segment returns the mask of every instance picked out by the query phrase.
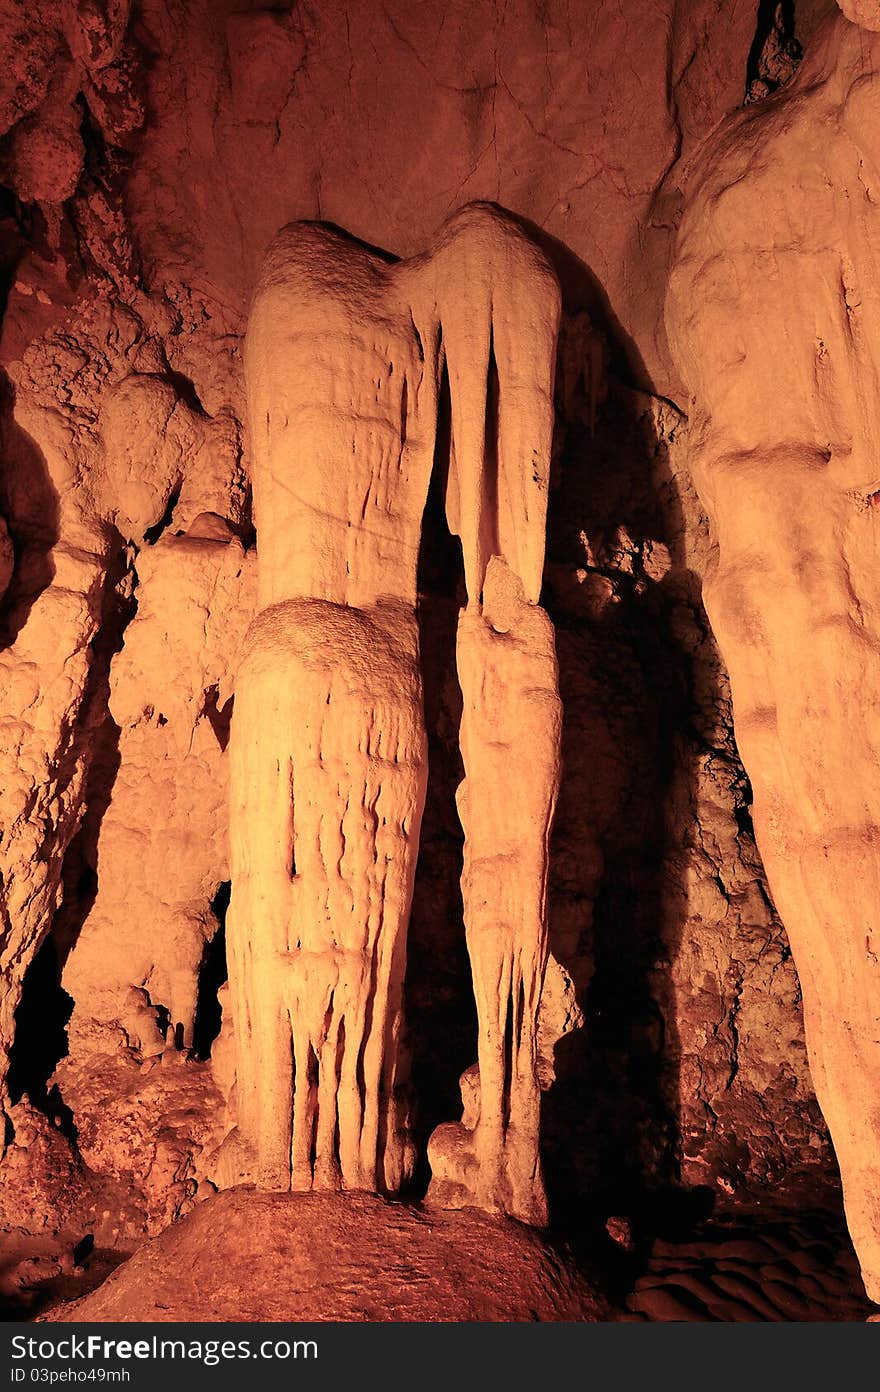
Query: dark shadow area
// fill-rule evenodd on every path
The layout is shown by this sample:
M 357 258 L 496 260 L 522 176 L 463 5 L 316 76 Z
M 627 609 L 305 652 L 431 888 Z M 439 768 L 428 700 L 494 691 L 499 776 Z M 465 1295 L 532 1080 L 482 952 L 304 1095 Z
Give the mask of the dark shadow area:
M 697 812 L 700 769 L 709 758 L 734 794 L 728 816 L 741 836 L 751 839 L 750 790 L 728 726 L 720 731 L 723 674 L 702 604 L 700 578 L 691 568 L 695 536 L 702 525 L 696 495 L 674 470 L 670 450 L 680 419 L 671 406 L 662 417 L 641 390 L 651 383 L 590 270 L 560 243 L 525 224 L 554 264 L 564 290 L 557 387 L 557 421 L 542 601 L 555 625 L 563 715 L 562 779 L 551 844 L 548 914 L 550 949 L 571 975 L 585 1023 L 556 1046 L 556 1082 L 543 1098 L 542 1149 L 553 1231 L 627 1290 L 656 1238 L 675 1243 L 725 1209 L 724 1175 L 749 1165 L 748 1103 L 734 1099 L 728 1115 L 713 1117 L 682 1072 L 684 1056 L 706 1051 L 705 1069 L 723 1071 L 711 1043 L 697 1044 L 706 1021 L 697 991 L 677 995 L 674 971 L 687 931 L 700 929 L 686 887 L 692 850 L 702 834 Z M 817 1157 L 813 1195 L 839 1215 L 840 1197 L 833 1176 Z M 596 333 L 602 341 L 606 386 L 600 403 L 590 397 Z M 706 1183 L 682 1179 L 683 1146 L 700 1156 Z M 750 1174 L 737 1198 L 764 1202 L 771 1192 Z M 621 1214 L 628 1241 L 613 1243 L 604 1225 Z M 735 1037 L 730 1082 L 736 1077 Z
M 211 904 L 211 910 L 217 920 L 218 926 L 213 938 L 206 945 L 199 976 L 196 1009 L 193 1030 L 192 1054 L 196 1059 L 204 1061 L 210 1058 L 212 1046 L 220 1032 L 222 1021 L 222 1010 L 217 994 L 227 980 L 225 921 L 231 895 L 231 882 L 225 880 L 219 887 Z
M 455 645 L 459 610 L 465 602 L 463 562 L 460 541 L 449 532 L 444 509 L 450 446 L 450 407 L 448 381 L 443 377 L 434 464 L 423 520 L 418 567 L 418 617 L 429 762 L 427 795 L 421 833 L 409 932 L 405 998 L 412 1063 L 413 1094 L 417 1101 L 415 1132 L 418 1160 L 412 1186 L 416 1197 L 424 1193 L 430 1178 L 426 1151 L 428 1138 L 438 1125 L 461 1116 L 460 1074 L 476 1060 L 476 1010 L 465 938 L 461 889 L 463 834 L 455 802 L 455 792 L 464 775 L 457 738 L 461 716 L 461 695 L 455 670 Z
M 76 1266 L 81 1266 L 93 1253 L 95 1246 L 93 1234 L 87 1234 L 77 1243 L 73 1253 L 73 1261 Z
M 123 1250 L 96 1247 L 91 1233 L 79 1238 L 73 1233 L 66 1234 L 68 1259 L 63 1265 L 58 1259 L 58 1244 L 48 1251 L 46 1240 L 22 1238 L 19 1246 L 7 1243 L 0 1266 L 0 1321 L 32 1320 L 46 1309 L 60 1302 L 77 1299 L 96 1289 L 131 1254 Z M 28 1276 L 22 1279 L 22 1266 L 28 1269 Z
M 556 629 L 563 716 L 563 773 L 552 838 L 548 913 L 551 950 L 571 974 L 585 1018 L 583 1028 L 561 1041 L 556 1054 L 557 1081 L 544 1098 L 544 1158 L 554 1226 L 594 1250 L 608 1214 L 625 1214 L 637 1231 L 677 1224 L 704 1203 L 679 1191 L 677 1041 L 668 974 L 684 927 L 669 896 L 670 857 L 673 847 L 668 805 L 675 786 L 692 778 L 686 739 L 694 701 L 690 663 L 674 636 L 674 609 L 681 599 L 647 577 L 642 563 L 647 541 L 668 542 L 683 525 L 673 493 L 658 496 L 657 462 L 637 398 L 612 383 L 592 433 L 593 403 L 569 401 L 560 436 L 557 485 L 551 499 L 544 601 Z
M 234 697 L 230 696 L 220 708 L 219 703 L 219 687 L 216 683 L 207 688 L 201 713 L 208 721 L 217 739 L 221 751 L 226 751 L 229 742 Z
M 109 557 L 103 591 L 100 625 L 91 645 L 89 672 L 77 717 L 77 727 L 82 739 L 89 742 L 91 753 L 83 792 L 84 810 L 80 827 L 67 849 L 62 867 L 62 899 L 53 921 L 51 931 L 57 945 L 62 969 L 94 904 L 98 888 L 98 844 L 102 822 L 111 801 L 113 788 L 120 764 L 119 744 L 120 730 L 109 708 L 111 662 L 123 646 L 125 629 L 137 610 L 136 594 L 126 583 L 130 573 L 130 561 L 120 539 Z
M 795 33 L 796 20 L 795 0 L 759 0 L 755 32 L 747 60 L 745 90 L 745 101 L 755 100 L 771 94 L 787 81 L 802 58 L 802 47 Z
M 57 492 L 50 478 L 45 459 L 35 443 L 14 419 L 14 391 L 8 375 L 0 368 L 0 517 L 5 524 L 13 548 L 14 566 L 8 586 L 0 598 L 0 648 L 11 646 L 24 626 L 35 601 L 51 582 L 55 572 L 52 551 L 59 538 L 59 505 Z
M 146 529 L 144 533 L 144 542 L 149 545 L 154 545 L 171 525 L 175 509 L 179 500 L 182 489 L 182 483 L 178 483 L 169 496 L 163 516 L 152 526 Z
M 10 292 L 12 288 L 20 259 L 27 243 L 39 241 L 38 229 L 32 227 L 26 208 L 8 187 L 0 184 L 0 325 L 5 317 Z M 42 214 L 35 210 L 38 216 L 42 219 Z
M 72 1135 L 72 1119 L 56 1088 L 48 1086 L 57 1064 L 68 1053 L 66 1028 L 73 1006 L 73 1000 L 61 987 L 61 967 L 55 939 L 49 934 L 32 960 L 24 976 L 21 997 L 15 1016 L 15 1035 L 10 1054 L 8 1085 L 12 1105 L 26 1096 L 34 1106 L 60 1121 L 64 1134 Z

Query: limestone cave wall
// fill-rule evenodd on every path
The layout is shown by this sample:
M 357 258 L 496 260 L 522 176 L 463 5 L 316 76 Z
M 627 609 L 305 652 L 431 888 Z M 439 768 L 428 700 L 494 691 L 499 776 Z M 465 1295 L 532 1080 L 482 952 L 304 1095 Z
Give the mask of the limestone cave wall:
M 235 0 L 8 0 L 0 8 L 0 269 L 3 274 L 0 417 L 0 1075 L 7 1147 L 0 1178 L 3 1221 L 91 1232 L 102 1245 L 129 1250 L 211 1191 L 210 1158 L 223 1135 L 231 1079 L 222 924 L 228 899 L 227 748 L 238 654 L 254 605 L 255 548 L 241 351 L 250 294 L 263 251 L 279 226 L 318 218 L 398 257 L 420 252 L 445 216 L 473 198 L 494 201 L 515 216 L 551 259 L 564 291 L 543 602 L 556 627 L 563 715 L 563 776 L 550 853 L 550 949 L 573 984 L 584 1025 L 560 1041 L 543 1113 L 550 1208 L 564 1227 L 588 1210 L 625 1214 L 654 1193 L 700 1191 L 721 1207 L 796 1196 L 814 1204 L 836 1193 L 836 1168 L 805 1060 L 799 982 L 754 841 L 750 789 L 734 740 L 730 688 L 700 597 L 715 543 L 689 473 L 687 398 L 667 351 L 662 308 L 688 159 L 723 117 L 784 87 L 831 0 L 769 6 L 750 0 L 615 3 L 316 0 L 270 8 Z M 458 1112 L 458 1077 L 474 1058 L 475 1022 L 462 926 L 458 727 L 462 708 L 452 655 L 464 573 L 435 485 L 429 498 L 419 568 L 419 621 L 429 745 L 429 781 L 410 930 L 406 986 L 419 1143 Z

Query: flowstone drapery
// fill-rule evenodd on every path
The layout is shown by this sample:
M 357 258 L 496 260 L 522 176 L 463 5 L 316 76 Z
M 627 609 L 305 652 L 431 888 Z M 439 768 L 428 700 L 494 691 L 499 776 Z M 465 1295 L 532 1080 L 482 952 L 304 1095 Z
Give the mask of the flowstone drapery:
M 223 1171 L 273 1189 L 401 1189 L 411 1170 L 402 1003 L 407 930 L 427 773 L 416 615 L 416 574 L 422 516 L 434 459 L 442 375 L 448 373 L 453 434 L 446 499 L 450 528 L 461 538 L 468 602 L 459 623 L 458 664 L 464 700 L 461 743 L 467 777 L 458 796 L 466 837 L 463 896 L 478 1015 L 478 1083 L 471 1082 L 462 1126 L 440 1128 L 432 1140 L 433 1198 L 444 1204 L 474 1203 L 536 1222 L 546 1214 L 538 1151 L 537 1017 L 547 960 L 545 901 L 548 836 L 558 782 L 560 717 L 552 626 L 538 605 L 543 565 L 560 290 L 545 257 L 508 217 L 489 205 L 470 205 L 448 221 L 428 254 L 396 264 L 321 224 L 292 224 L 272 244 L 252 306 L 245 353 L 258 547 L 259 601 L 237 682 L 231 744 L 231 901 L 228 932 L 236 1053 L 238 1127 L 224 1145 Z

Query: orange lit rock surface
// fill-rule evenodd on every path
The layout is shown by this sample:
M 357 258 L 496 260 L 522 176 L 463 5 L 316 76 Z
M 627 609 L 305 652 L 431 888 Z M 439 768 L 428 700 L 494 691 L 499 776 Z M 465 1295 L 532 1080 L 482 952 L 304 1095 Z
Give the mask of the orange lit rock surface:
M 877 608 L 877 284 L 878 186 L 876 101 L 880 88 L 880 38 L 838 16 L 827 21 L 790 88 L 766 108 L 754 107 L 723 127 L 696 161 L 666 313 L 670 339 L 694 400 L 687 447 L 698 487 L 710 512 L 717 550 L 705 582 L 706 607 L 730 669 L 737 740 L 753 785 L 755 832 L 775 899 L 788 931 L 804 993 L 805 1020 L 812 1075 L 840 1164 L 848 1219 L 869 1295 L 880 1300 L 880 1194 L 878 1088 L 880 1081 L 880 973 L 877 956 L 880 811 L 877 796 L 878 613 Z M 876 6 L 844 6 L 856 19 Z
M 561 719 L 553 628 L 543 609 L 525 602 L 521 582 L 499 557 L 492 557 L 485 575 L 482 612 L 463 611 L 458 627 L 457 666 L 463 699 L 461 738 L 465 777 L 457 796 L 465 838 L 462 886 L 466 932 L 473 973 L 478 1017 L 478 1067 L 472 1076 L 473 1096 L 462 1093 L 466 1109 L 461 1123 L 440 1127 L 431 1138 L 429 1154 L 433 1178 L 427 1197 L 441 1203 L 477 1202 L 536 1223 L 547 1219 L 538 1148 L 541 1082 L 538 1069 L 538 1027 L 547 956 L 546 900 L 550 827 L 558 789 Z
M 471 1212 L 422 1211 L 367 1195 L 278 1195 L 238 1189 L 216 1196 L 140 1251 L 93 1294 L 49 1313 L 52 1320 L 95 1321 L 483 1321 L 591 1321 L 607 1317 L 608 1305 L 575 1270 L 570 1261 L 520 1225 Z
M 546 962 L 547 841 L 558 779 L 559 711 L 551 624 L 537 605 L 543 567 L 559 291 L 550 265 L 513 222 L 488 205 L 473 205 L 451 219 L 428 254 L 409 262 L 386 262 L 349 240 L 308 223 L 283 230 L 269 252 L 251 311 L 245 356 L 258 545 L 258 612 L 245 642 L 232 729 L 230 971 L 235 1029 L 237 1131 L 225 1144 L 220 1177 L 253 1177 L 265 1188 L 399 1190 L 413 1168 L 407 1118 L 402 998 L 408 925 L 427 772 L 415 605 L 421 520 L 434 461 L 442 371 L 448 369 L 452 439 L 446 495 L 450 528 L 461 537 L 469 603 L 459 623 L 459 670 L 465 697 L 464 911 L 477 1006 L 480 1104 L 473 1127 L 433 1140 L 439 1202 L 473 1202 L 535 1222 L 547 1217 L 538 1157 L 537 1019 Z M 512 778 L 509 794 L 500 796 L 499 777 Z
M 254 600 L 253 567 L 231 531 L 225 539 L 186 534 L 165 536 L 139 561 L 137 613 L 127 628 L 125 646 L 111 665 L 109 711 L 118 728 L 113 796 L 102 818 L 97 858 L 98 892 L 63 974 L 63 986 L 76 1002 L 70 1026 L 71 1043 L 97 1027 L 109 1031 L 114 1047 L 121 1035 L 147 1058 L 162 1050 L 165 1042 L 150 1002 L 162 1002 L 169 1012 L 169 1040 L 191 1048 L 198 980 L 206 945 L 218 926 L 209 906 L 223 880 L 228 879 L 226 749 L 233 674 Z M 151 818 L 143 818 L 143 797 L 150 798 Z
M 17 560 L 7 592 L 3 755 L 14 769 L 4 783 L 6 826 L 2 850 L 9 987 L 3 998 L 6 1050 L 12 1042 L 26 963 L 54 923 L 52 942 L 76 1000 L 60 1087 L 78 1118 L 80 1154 L 97 1173 L 140 1185 L 149 1223 L 166 1221 L 186 1195 L 200 1143 L 212 1134 L 205 1094 L 219 1104 L 211 1080 L 145 1074 L 164 1044 L 158 1028 L 160 1006 L 176 1016 L 169 1037 L 191 1033 L 196 987 L 207 940 L 217 927 L 209 906 L 220 882 L 227 878 L 225 763 L 230 675 L 254 601 L 249 582 L 253 572 L 238 540 L 245 502 L 236 420 L 218 408 L 216 418 L 182 400 L 142 298 L 137 311 L 104 301 L 82 310 L 76 349 L 62 333 L 38 342 L 16 366 L 16 421 L 8 420 L 6 504 Z M 163 1118 L 174 1111 L 190 1120 L 164 1126 Z
M 659 1195 L 726 1208 L 838 1203 L 838 1179 L 805 1057 L 799 980 L 753 836 L 751 787 L 734 742 L 730 684 L 701 601 L 699 576 L 712 572 L 711 489 L 694 490 L 685 424 L 694 365 L 667 356 L 662 307 L 688 163 L 719 122 L 742 105 L 767 181 L 739 189 L 755 219 L 774 221 L 781 189 L 803 178 L 767 130 L 796 125 L 837 62 L 872 72 L 871 6 L 855 2 L 823 38 L 833 0 L 769 7 L 747 0 L 622 0 L 614 6 L 440 1 L 291 6 L 7 0 L 0 8 L 0 626 L 0 1093 L 4 1123 L 0 1210 L 6 1270 L 57 1268 L 74 1283 L 72 1252 L 88 1234 L 111 1264 L 237 1174 L 234 1144 L 217 1151 L 237 1116 L 236 1017 L 224 959 L 230 718 L 249 698 L 235 687 L 245 632 L 258 608 L 256 556 L 274 545 L 265 511 L 255 536 L 250 495 L 257 464 L 248 429 L 243 360 L 248 302 L 277 227 L 320 218 L 398 256 L 412 308 L 435 231 L 471 199 L 490 199 L 513 213 L 550 263 L 563 292 L 543 574 L 544 528 L 503 546 L 504 633 L 468 598 L 455 509 L 446 520 L 449 399 L 441 372 L 428 503 L 407 504 L 418 555 L 384 542 L 382 576 L 410 586 L 392 641 L 407 651 L 407 701 L 420 686 L 425 718 L 394 795 L 423 806 L 417 859 L 408 823 L 405 874 L 373 874 L 371 905 L 412 880 L 403 996 L 408 1032 L 395 1054 L 403 1155 L 415 1195 L 512 1207 L 542 1215 L 531 1120 L 499 1150 L 496 1119 L 479 1134 L 483 1074 L 511 1055 L 495 1027 L 494 994 L 547 957 L 538 1020 L 526 1011 L 523 1115 L 534 1115 L 541 1085 L 542 1165 L 552 1220 L 565 1232 L 595 1211 L 635 1230 Z M 824 146 L 836 167 L 829 226 L 854 263 L 863 243 L 859 182 L 826 108 L 804 169 Z M 375 590 L 322 601 L 376 617 L 375 538 L 346 527 L 346 555 Z M 458 518 L 469 517 L 468 583 L 496 548 L 477 517 L 487 478 L 470 469 Z M 528 861 L 528 895 L 481 896 L 486 853 Z M 469 450 L 495 421 L 497 401 L 472 373 L 468 393 Z M 870 80 L 847 97 L 869 193 Z M 736 400 L 743 423 L 783 414 L 762 395 L 771 376 L 764 367 Z M 466 365 L 485 352 L 486 304 L 454 323 Z M 309 690 L 290 695 L 290 718 L 346 673 L 318 653 Z M 732 334 L 718 319 L 688 350 L 709 367 Z M 787 512 L 768 543 L 764 501 L 754 511 L 763 554 L 794 532 Z M 489 951 L 474 1000 L 468 941 Z M 755 272 L 744 300 L 753 326 L 765 280 Z M 320 405 L 326 386 L 310 357 L 303 378 Z M 282 561 L 298 559 L 271 504 Z M 365 693 L 361 733 L 376 728 L 374 693 Z M 358 855 L 373 855 L 373 830 L 357 828 Z M 811 289 L 781 315 L 813 314 Z M 465 300 L 445 295 L 446 328 Z M 518 963 L 508 949 L 517 934 L 530 950 Z M 778 376 L 787 356 L 760 349 Z M 818 750 L 817 779 L 833 756 Z

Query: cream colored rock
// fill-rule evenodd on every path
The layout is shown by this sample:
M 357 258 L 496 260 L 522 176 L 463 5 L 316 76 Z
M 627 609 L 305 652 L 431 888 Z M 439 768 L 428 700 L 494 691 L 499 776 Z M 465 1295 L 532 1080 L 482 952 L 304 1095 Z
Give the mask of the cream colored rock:
M 146 1056 L 160 1052 L 166 1042 L 159 1031 L 157 1008 L 168 1011 L 170 1045 L 191 1046 L 199 973 L 206 946 L 218 927 L 210 906 L 219 883 L 228 878 L 226 740 L 233 673 L 253 603 L 253 569 L 236 538 L 228 542 L 167 536 L 138 557 L 139 609 L 127 629 L 125 646 L 111 664 L 109 709 L 119 729 L 117 765 L 111 801 L 102 819 L 97 862 L 98 894 L 67 962 L 63 981 L 75 1004 L 70 1026 L 72 1056 L 95 1051 L 95 1025 L 108 1033 L 107 1048 L 118 1040 Z M 90 1101 L 70 1094 L 68 1101 L 77 1113 Z
M 173 502 L 174 531 L 188 531 L 200 515 L 211 513 L 240 525 L 243 516 L 245 481 L 239 466 L 240 447 L 236 421 L 226 413 L 212 418 L 196 411 L 182 399 L 166 375 L 141 373 L 128 375 L 106 394 L 99 419 L 104 461 L 95 468 L 88 482 L 98 513 L 106 514 L 123 536 L 141 544 L 152 528 L 161 525 L 169 499 Z M 229 539 L 229 527 L 220 539 Z
M 37 340 L 11 369 L 16 391 L 13 416 L 2 422 L 7 473 L 3 509 L 16 546 L 15 568 L 4 601 L 0 695 L 0 1101 L 6 1103 L 5 1074 L 25 972 L 52 925 L 80 868 L 95 872 L 94 845 L 109 800 L 120 837 L 102 842 L 104 903 L 115 897 L 119 915 L 89 947 L 98 918 L 82 938 L 82 962 L 68 967 L 88 987 L 77 1003 L 73 1034 L 83 1024 L 89 1046 L 73 1046 L 78 1065 L 95 1042 L 91 1026 L 109 1023 L 117 1040 L 156 1049 L 156 1014 L 143 990 L 145 968 L 160 1004 L 168 1006 L 173 992 L 183 1026 L 191 1014 L 195 975 L 212 891 L 202 883 L 223 868 L 223 853 L 207 871 L 204 860 L 226 842 L 223 758 L 203 703 L 214 682 L 229 687 L 228 672 L 235 662 L 235 612 L 243 629 L 253 608 L 242 583 L 242 548 L 174 537 L 175 556 L 161 577 L 162 546 L 140 558 L 142 623 L 138 633 L 156 640 L 124 650 L 115 682 L 109 672 L 131 610 L 133 548 L 126 542 L 161 524 L 179 486 L 175 525 L 217 511 L 238 526 L 245 493 L 234 424 L 218 405 L 214 418 L 185 405 L 159 373 L 166 357 L 134 309 L 100 297 L 81 307 L 74 322 Z M 151 928 L 161 922 L 172 944 L 179 920 L 174 911 L 162 915 L 162 889 L 179 890 L 182 881 L 200 888 L 190 919 L 188 941 L 165 950 L 130 913 L 129 890 L 142 890 Z M 155 802 L 194 853 L 175 862 L 148 812 L 138 777 L 154 781 Z M 108 697 L 111 686 L 130 764 L 113 790 L 118 761 Z M 146 687 L 158 692 L 154 729 L 143 730 Z M 199 852 L 193 809 L 211 831 Z M 163 703 L 176 720 L 173 730 L 159 724 Z M 130 721 L 123 690 L 128 682 L 131 704 L 141 701 Z M 159 622 L 147 623 L 154 590 Z M 139 307 L 161 324 L 161 315 L 144 301 Z M 128 393 L 128 427 L 119 406 Z M 84 967 L 91 952 L 94 974 Z M 132 374 L 139 363 L 151 371 Z
M 462 882 L 465 922 L 478 1014 L 479 1111 L 472 1124 L 443 1126 L 432 1136 L 428 1154 L 434 1178 L 428 1196 L 441 1204 L 471 1203 L 540 1224 L 547 1219 L 539 1157 L 540 1086 L 537 1069 L 537 1022 L 547 959 L 545 907 L 549 835 L 559 779 L 561 716 L 552 625 L 543 610 L 524 600 L 521 583 L 500 558 L 491 559 L 484 586 L 482 610 L 464 609 L 458 627 L 457 664 L 463 697 L 461 747 L 466 776 L 457 796 L 465 837 L 465 855 Z
M 521 781 L 531 786 L 537 747 L 540 777 L 505 831 L 507 894 L 523 906 L 497 923 L 485 921 L 476 869 L 465 870 L 469 942 L 481 1023 L 481 1117 L 475 1181 L 444 1196 L 543 1219 L 544 1201 L 537 1156 L 536 1020 L 547 954 L 543 911 L 546 841 L 558 769 L 558 714 L 552 629 L 537 605 L 542 576 L 559 291 L 546 260 L 510 220 L 488 205 L 473 205 L 451 219 L 427 255 L 396 264 L 321 226 L 294 223 L 271 247 L 251 311 L 245 356 L 259 549 L 259 606 L 237 680 L 231 763 L 232 893 L 229 921 L 230 975 L 235 1026 L 237 1126 L 217 1163 L 226 1179 L 252 1175 L 264 1187 L 399 1189 L 411 1168 L 402 1005 L 407 929 L 427 772 L 415 606 L 420 527 L 434 457 L 441 374 L 449 371 L 454 445 L 446 496 L 450 526 L 461 537 L 469 604 L 462 618 L 459 661 L 478 716 L 462 730 L 469 763 L 466 824 L 474 867 L 488 862 L 498 808 L 490 715 L 480 686 L 511 681 L 510 717 L 528 729 L 520 755 Z M 512 1044 L 494 1026 L 498 1014 L 516 1021 Z M 529 716 L 551 717 L 538 733 Z
M 399 1188 L 409 1164 L 398 1078 L 406 927 L 426 773 L 414 615 L 388 605 L 367 611 L 321 601 L 292 600 L 263 610 L 251 629 L 237 683 L 232 766 L 232 896 L 229 941 L 237 1051 L 237 1101 L 242 1135 L 255 1140 L 260 1185 L 273 1188 Z
M 876 0 L 838 0 L 842 12 L 851 22 L 871 31 L 880 31 L 880 3 Z
M 765 110 L 752 108 L 725 126 L 702 153 L 694 170 L 667 307 L 669 337 L 693 397 L 689 437 L 695 478 L 712 517 L 718 557 L 705 585 L 706 606 L 730 671 L 738 743 L 754 788 L 754 823 L 773 893 L 789 935 L 803 989 L 806 1035 L 814 1083 L 840 1162 L 848 1220 L 870 1296 L 880 1301 L 880 852 L 880 627 L 877 442 L 880 426 L 877 245 L 880 238 L 880 39 L 835 15 L 822 29 L 789 90 Z
M 0 820 L 3 830 L 0 852 L 0 1105 L 6 1110 L 6 1068 L 25 971 L 45 936 L 61 898 L 64 855 L 82 824 L 91 735 L 88 681 L 94 643 L 100 632 L 106 582 L 105 542 L 98 529 L 84 518 L 66 480 L 74 450 L 72 430 L 58 416 L 21 390 L 17 404 L 16 427 L 7 440 L 7 461 L 19 472 L 20 486 L 13 505 L 23 528 L 19 562 L 6 595 L 0 664 Z M 29 466 L 35 449 L 45 461 L 45 477 Z M 66 535 L 53 546 L 56 526 Z

